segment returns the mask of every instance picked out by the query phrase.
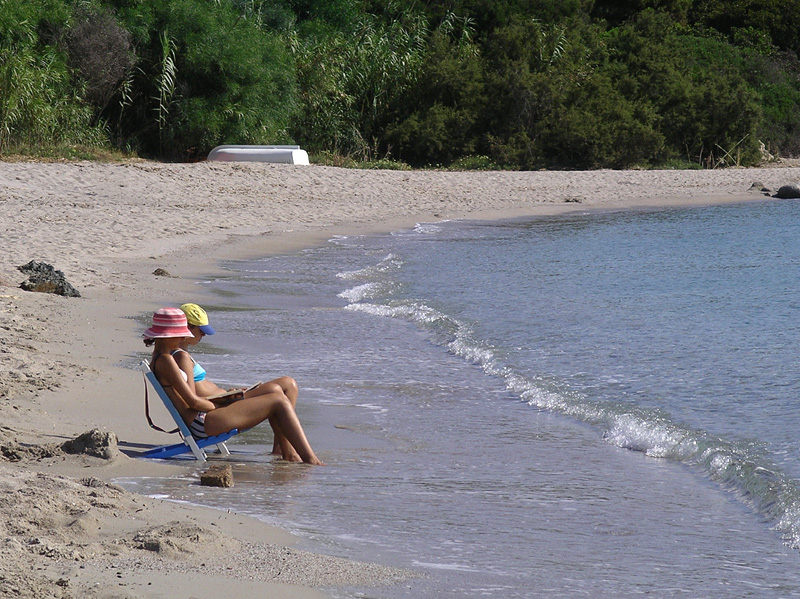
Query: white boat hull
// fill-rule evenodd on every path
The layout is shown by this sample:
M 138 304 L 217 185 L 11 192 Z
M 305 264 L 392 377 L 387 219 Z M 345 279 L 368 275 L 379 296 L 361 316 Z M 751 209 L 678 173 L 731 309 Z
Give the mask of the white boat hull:
M 309 165 L 308 153 L 297 146 L 270 146 L 248 145 L 222 145 L 214 148 L 207 157 L 207 161 L 248 162 L 258 162 L 279 163 L 301 165 Z

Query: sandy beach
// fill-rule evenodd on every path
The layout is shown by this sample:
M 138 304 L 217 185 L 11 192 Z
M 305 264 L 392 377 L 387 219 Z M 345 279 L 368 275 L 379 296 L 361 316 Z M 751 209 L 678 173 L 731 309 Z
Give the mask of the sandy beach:
M 492 219 L 582 211 L 768 200 L 782 185 L 800 183 L 800 164 L 788 160 L 762 168 L 696 171 L 466 172 L 349 170 L 331 167 L 227 163 L 164 164 L 135 160 L 124 164 L 0 162 L 0 502 L 0 544 L 0 597 L 158 598 L 163 597 L 326 597 L 332 587 L 396 584 L 411 573 L 299 551 L 289 533 L 240 515 L 188 506 L 130 494 L 111 482 L 117 477 L 157 475 L 174 470 L 174 465 L 130 457 L 137 449 L 170 441 L 148 427 L 143 412 L 143 382 L 134 357 L 144 350 L 140 335 L 154 309 L 203 299 L 196 279 L 215 273 L 219 260 L 290 252 L 324 242 L 333 235 L 392 230 L 443 219 Z M 17 268 L 33 260 L 46 263 L 61 271 L 82 297 L 69 297 L 23 291 L 20 286 L 28 277 Z M 61 446 L 89 431 L 105 441 L 99 449 L 67 453 Z

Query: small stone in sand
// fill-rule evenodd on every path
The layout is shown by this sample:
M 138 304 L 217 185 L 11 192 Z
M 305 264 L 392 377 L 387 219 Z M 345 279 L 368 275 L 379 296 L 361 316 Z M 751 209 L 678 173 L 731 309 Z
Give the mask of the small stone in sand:
M 200 481 L 202 486 L 229 487 L 233 487 L 234 484 L 232 468 L 230 464 L 219 464 L 217 465 L 213 465 L 205 472 L 201 476 Z

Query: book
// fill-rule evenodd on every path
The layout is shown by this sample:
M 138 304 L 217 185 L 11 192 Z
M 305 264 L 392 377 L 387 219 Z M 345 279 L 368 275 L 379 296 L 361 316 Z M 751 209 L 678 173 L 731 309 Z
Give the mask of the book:
M 245 393 L 259 386 L 262 382 L 258 382 L 244 389 L 235 389 L 222 393 L 210 396 L 205 398 L 215 403 L 220 403 L 220 401 L 229 403 L 238 399 L 242 399 Z

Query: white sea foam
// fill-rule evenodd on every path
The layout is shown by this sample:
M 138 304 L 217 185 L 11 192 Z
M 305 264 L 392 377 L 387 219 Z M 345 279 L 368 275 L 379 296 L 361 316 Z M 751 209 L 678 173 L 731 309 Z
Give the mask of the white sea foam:
M 414 228 L 415 233 L 427 234 L 431 235 L 440 233 L 442 231 L 442 227 L 439 225 L 431 223 L 418 223 Z
M 360 302 L 373 297 L 378 294 L 381 286 L 381 283 L 365 283 L 349 289 L 348 289 L 338 294 L 338 297 L 342 298 L 352 303 Z
M 402 260 L 394 254 L 390 253 L 379 262 L 362 268 L 349 271 L 344 271 L 336 274 L 337 277 L 346 280 L 371 279 L 402 267 Z
M 643 452 L 652 457 L 681 459 L 688 456 L 678 451 L 682 446 L 682 442 L 689 433 L 667 423 L 654 420 L 652 414 L 645 414 L 624 413 L 610 416 L 610 424 L 604 434 L 604 440 L 616 446 Z

